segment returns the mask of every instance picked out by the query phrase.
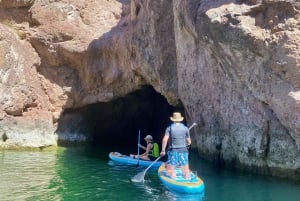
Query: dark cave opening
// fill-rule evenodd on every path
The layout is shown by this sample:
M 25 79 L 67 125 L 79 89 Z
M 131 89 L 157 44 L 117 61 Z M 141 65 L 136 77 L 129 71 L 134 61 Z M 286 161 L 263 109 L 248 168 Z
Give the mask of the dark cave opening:
M 59 145 L 64 145 L 71 144 L 72 140 L 80 142 L 81 136 L 85 136 L 88 142 L 94 145 L 107 145 L 128 147 L 136 147 L 139 131 L 141 138 L 141 144 L 144 137 L 149 134 L 153 136 L 154 140 L 160 144 L 166 127 L 171 123 L 169 118 L 174 111 L 184 112 L 184 109 L 181 104 L 175 106 L 169 105 L 166 99 L 160 94 L 156 92 L 152 86 L 147 85 L 138 90 L 127 95 L 108 102 L 101 102 L 93 104 L 74 110 L 65 110 L 60 119 L 57 132 L 59 140 L 58 141 Z

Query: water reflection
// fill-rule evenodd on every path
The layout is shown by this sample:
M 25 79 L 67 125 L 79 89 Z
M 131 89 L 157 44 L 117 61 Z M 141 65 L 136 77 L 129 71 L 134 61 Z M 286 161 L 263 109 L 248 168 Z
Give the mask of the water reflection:
M 191 168 L 196 171 L 205 183 L 205 195 L 190 195 L 178 194 L 168 191 L 159 180 L 156 170 L 149 169 L 145 176 L 145 182 L 137 183 L 131 182 L 131 178 L 140 172 L 144 171 L 146 167 L 142 167 L 119 165 L 109 162 L 108 154 L 110 150 L 93 149 L 73 148 L 63 149 L 59 148 L 57 151 L 45 152 L 16 152 L 10 151 L 0 152 L 0 201 L 7 201 L 37 200 L 66 201 L 80 200 L 89 201 L 101 200 L 106 201 L 114 201 L 118 200 L 125 201 L 134 201 L 138 200 L 149 201 L 154 201 L 158 200 L 167 201 L 264 201 L 299 201 L 300 189 L 300 185 L 247 173 L 235 172 L 223 169 L 219 169 L 210 164 L 204 162 L 192 155 L 191 162 Z
M 60 197 L 51 192 L 55 192 L 58 190 L 56 188 L 50 189 L 49 187 L 54 177 L 60 184 L 62 182 L 60 178 L 56 177 L 55 166 L 56 162 L 56 158 L 55 153 L 51 152 L 19 152 L 8 151 L 4 152 L 0 152 L 1 159 L 0 164 L 0 179 L 0 200 L 30 200 L 43 199 L 60 200 Z

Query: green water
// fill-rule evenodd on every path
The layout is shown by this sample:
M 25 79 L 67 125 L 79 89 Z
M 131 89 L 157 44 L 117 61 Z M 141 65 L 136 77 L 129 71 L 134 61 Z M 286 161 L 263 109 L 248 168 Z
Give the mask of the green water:
M 146 183 L 132 183 L 131 178 L 146 168 L 144 167 L 128 166 L 115 164 L 108 159 L 109 148 L 104 149 L 88 147 L 84 148 L 60 148 L 56 151 L 40 152 L 26 152 L 6 151 L 0 152 L 0 201 L 45 200 L 88 201 L 102 200 L 113 201 L 131 201 L 140 200 L 144 201 L 169 200 L 188 200 L 192 201 L 196 200 L 215 201 L 300 201 L 300 186 L 299 184 L 246 173 L 234 172 L 227 170 L 221 170 L 208 163 L 200 160 L 195 154 L 191 154 L 191 166 L 204 181 L 206 186 L 205 197 L 182 195 L 172 193 L 165 189 L 159 180 L 155 171 L 148 171 L 145 178 Z

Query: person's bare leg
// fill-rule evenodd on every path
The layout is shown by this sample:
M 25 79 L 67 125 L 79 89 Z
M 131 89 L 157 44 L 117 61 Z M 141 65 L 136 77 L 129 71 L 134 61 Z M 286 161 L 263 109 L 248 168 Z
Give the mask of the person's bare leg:
M 182 171 L 183 171 L 183 176 L 184 174 L 185 179 L 190 179 L 191 178 L 190 173 L 189 165 L 185 165 L 181 167 Z
M 175 179 L 176 177 L 175 167 L 173 165 L 167 164 L 166 167 L 166 172 L 169 177 L 170 175 L 170 177 Z
M 140 156 L 140 159 L 146 160 L 150 160 L 150 158 L 146 156 Z

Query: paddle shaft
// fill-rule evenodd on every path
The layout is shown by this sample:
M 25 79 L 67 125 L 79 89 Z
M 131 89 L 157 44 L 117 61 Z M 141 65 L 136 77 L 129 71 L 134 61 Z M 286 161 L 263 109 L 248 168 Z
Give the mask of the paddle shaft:
M 191 130 L 194 126 L 198 125 L 194 122 L 188 129 Z M 191 145 L 187 145 L 187 149 L 189 150 L 190 146 Z
M 161 157 L 160 155 L 156 160 L 155 160 L 146 168 L 144 172 L 145 172 L 144 174 L 145 176 L 146 171 L 158 161 Z
M 137 149 L 138 156 L 138 159 L 137 166 L 139 166 L 140 155 L 139 152 L 140 148 L 139 150 L 140 138 L 140 131 L 139 129 L 138 136 L 138 142 L 137 147 L 138 151 Z
M 144 181 L 144 177 L 148 169 L 160 159 L 162 157 L 159 157 L 154 161 L 143 171 L 134 176 L 131 180 L 131 181 L 136 182 L 142 182 Z
M 189 130 L 195 126 L 198 125 L 194 122 L 189 128 Z

